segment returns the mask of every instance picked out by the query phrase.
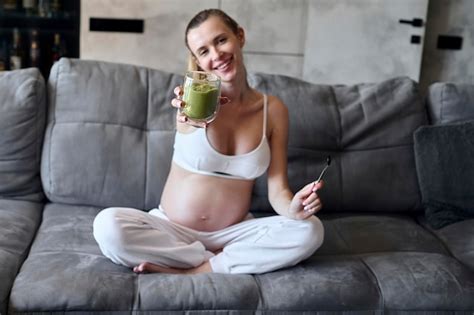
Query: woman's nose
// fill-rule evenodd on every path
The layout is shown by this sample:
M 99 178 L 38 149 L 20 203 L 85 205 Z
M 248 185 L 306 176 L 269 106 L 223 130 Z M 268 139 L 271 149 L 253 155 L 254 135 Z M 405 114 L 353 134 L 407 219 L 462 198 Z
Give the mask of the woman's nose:
M 222 52 L 215 48 L 211 49 L 211 54 L 212 60 L 216 60 L 220 59 L 220 58 L 222 54 Z

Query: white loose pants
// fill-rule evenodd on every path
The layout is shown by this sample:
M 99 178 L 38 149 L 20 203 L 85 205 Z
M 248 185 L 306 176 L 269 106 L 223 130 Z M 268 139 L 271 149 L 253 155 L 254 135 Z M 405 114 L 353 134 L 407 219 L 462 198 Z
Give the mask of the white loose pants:
M 194 230 L 170 221 L 162 209 L 154 209 L 149 212 L 128 208 L 108 208 L 101 211 L 94 220 L 93 230 L 94 236 L 103 254 L 115 263 L 131 267 L 138 265 L 143 262 L 149 262 L 166 267 L 183 268 L 189 268 L 198 266 L 208 260 L 214 272 L 223 273 L 239 273 L 254 274 L 267 272 L 296 264 L 312 255 L 322 243 L 324 235 L 324 229 L 320 220 L 314 216 L 306 220 L 294 220 L 281 216 L 275 216 L 260 218 L 254 218 L 250 216 L 242 222 L 214 232 L 206 232 Z M 213 252 L 220 249 L 224 250 L 215 256 Z

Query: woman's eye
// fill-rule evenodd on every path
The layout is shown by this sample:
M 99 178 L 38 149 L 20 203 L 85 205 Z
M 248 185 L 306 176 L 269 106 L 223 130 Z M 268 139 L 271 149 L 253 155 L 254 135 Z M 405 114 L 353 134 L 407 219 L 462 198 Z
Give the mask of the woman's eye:
M 201 50 L 199 53 L 200 56 L 205 56 L 203 55 L 207 54 L 208 51 L 206 50 Z
M 225 38 L 221 38 L 217 41 L 220 43 L 225 43 L 227 39 Z

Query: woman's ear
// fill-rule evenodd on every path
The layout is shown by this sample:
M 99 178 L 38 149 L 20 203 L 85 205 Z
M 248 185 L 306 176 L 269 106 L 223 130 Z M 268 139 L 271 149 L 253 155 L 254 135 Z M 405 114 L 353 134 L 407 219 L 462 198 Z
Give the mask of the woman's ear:
M 240 46 L 242 49 L 245 43 L 245 32 L 243 28 L 239 27 L 238 29 L 237 38 L 238 38 L 240 43 Z

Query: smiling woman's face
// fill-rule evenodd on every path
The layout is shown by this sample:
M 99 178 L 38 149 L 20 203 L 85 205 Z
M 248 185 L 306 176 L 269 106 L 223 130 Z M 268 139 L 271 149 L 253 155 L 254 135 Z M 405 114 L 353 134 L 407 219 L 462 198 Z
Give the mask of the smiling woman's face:
M 242 57 L 242 53 L 241 49 L 245 43 L 243 30 L 239 28 L 237 35 L 217 16 L 211 16 L 197 27 L 189 30 L 187 37 L 189 47 L 196 60 L 197 64 L 205 71 L 214 73 L 220 77 L 223 82 L 232 81 L 238 72 L 243 68 Z

